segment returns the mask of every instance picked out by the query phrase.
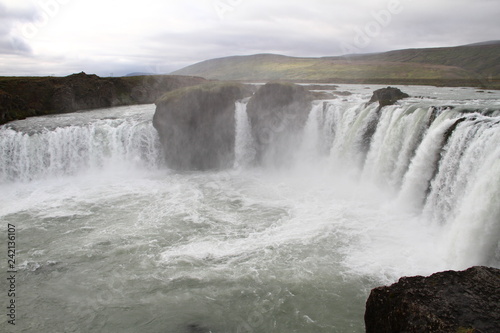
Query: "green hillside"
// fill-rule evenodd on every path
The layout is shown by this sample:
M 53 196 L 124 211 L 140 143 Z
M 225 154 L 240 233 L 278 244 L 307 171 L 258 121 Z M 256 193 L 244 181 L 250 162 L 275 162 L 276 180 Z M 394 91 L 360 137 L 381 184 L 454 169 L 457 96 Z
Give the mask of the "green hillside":
M 236 56 L 207 60 L 184 68 L 172 73 L 178 75 L 195 75 L 209 79 L 255 81 L 284 80 L 303 82 L 376 83 L 424 84 L 445 85 L 468 85 L 492 88 L 500 88 L 500 42 L 489 42 L 491 43 L 455 47 L 399 50 L 382 53 L 334 57 L 312 58 L 301 58 L 270 54 L 262 54 L 246 56 Z

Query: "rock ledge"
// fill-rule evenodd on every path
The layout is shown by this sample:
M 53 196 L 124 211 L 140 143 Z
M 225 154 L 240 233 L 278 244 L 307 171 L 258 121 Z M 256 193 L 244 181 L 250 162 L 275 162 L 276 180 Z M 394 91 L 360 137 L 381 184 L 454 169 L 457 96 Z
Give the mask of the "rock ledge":
M 396 283 L 390 286 L 379 287 L 372 290 L 366 304 L 365 320 L 366 332 L 371 333 L 400 332 L 412 333 L 421 332 L 432 333 L 461 332 L 476 333 L 500 332 L 500 270 L 492 267 L 475 266 L 463 271 L 447 271 L 434 274 L 428 277 L 417 276 L 413 277 L 403 277 Z
M 379 108 L 381 108 L 388 105 L 392 105 L 401 99 L 410 97 L 409 95 L 403 92 L 397 88 L 392 87 L 388 86 L 390 87 L 379 89 L 374 91 L 372 96 L 368 104 L 379 101 Z

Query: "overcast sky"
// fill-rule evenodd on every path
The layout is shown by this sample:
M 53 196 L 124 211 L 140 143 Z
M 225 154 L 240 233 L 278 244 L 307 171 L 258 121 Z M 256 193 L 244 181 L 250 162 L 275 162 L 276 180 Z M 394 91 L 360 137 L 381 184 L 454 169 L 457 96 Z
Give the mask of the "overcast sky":
M 500 0 L 250 0 L 133 0 L 0 0 L 0 75 L 52 75 L 63 76 L 83 71 L 104 76 L 118 76 L 133 72 L 166 73 L 203 60 L 233 55 L 246 55 L 260 53 L 274 53 L 286 55 L 311 57 L 340 55 L 350 53 L 366 53 L 408 48 L 453 46 L 500 39 Z

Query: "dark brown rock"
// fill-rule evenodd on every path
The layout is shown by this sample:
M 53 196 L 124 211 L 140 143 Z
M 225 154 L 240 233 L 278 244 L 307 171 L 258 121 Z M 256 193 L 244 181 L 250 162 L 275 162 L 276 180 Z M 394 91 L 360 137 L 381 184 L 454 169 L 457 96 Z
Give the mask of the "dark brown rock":
M 165 94 L 156 102 L 157 108 L 154 116 L 153 123 L 159 134 L 164 150 L 166 161 L 169 167 L 182 170 L 203 170 L 229 167 L 233 165 L 234 159 L 235 127 L 235 102 L 250 95 L 251 91 L 245 85 L 236 83 L 209 83 L 201 85 L 178 89 Z
M 34 110 L 30 109 L 24 100 L 23 100 L 17 96 L 14 96 L 0 89 L 0 124 L 2 124 L 17 119 L 21 119 L 34 114 Z
M 372 96 L 368 104 L 379 101 L 379 108 L 381 108 L 388 105 L 392 105 L 399 100 L 405 98 L 409 97 L 409 95 L 403 92 L 397 88 L 390 87 L 379 89 L 374 91 Z
M 365 322 L 367 333 L 393 333 L 400 332 L 415 333 L 419 332 L 432 333 L 462 332 L 493 333 L 500 332 L 500 269 L 478 266 L 462 271 L 447 271 L 434 274 L 428 277 L 417 276 L 413 277 L 403 277 L 396 283 L 387 287 L 381 287 L 373 289 L 366 303 Z

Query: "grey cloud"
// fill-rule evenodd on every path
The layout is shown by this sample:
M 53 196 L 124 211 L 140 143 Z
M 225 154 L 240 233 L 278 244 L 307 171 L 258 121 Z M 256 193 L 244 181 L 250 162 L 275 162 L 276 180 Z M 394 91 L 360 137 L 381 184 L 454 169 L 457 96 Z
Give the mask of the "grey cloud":
M 33 51 L 30 45 L 23 40 L 19 38 L 11 36 L 0 36 L 0 54 L 22 54 L 27 55 L 32 54 Z
M 29 44 L 20 37 L 15 34 L 14 29 L 16 23 L 26 23 L 34 20 L 37 10 L 33 7 L 15 8 L 17 9 L 9 8 L 4 4 L 0 3 L 0 54 L 32 54 L 32 49 Z
M 366 37 L 367 45 L 361 48 L 361 53 L 386 51 L 395 49 L 435 47 L 440 46 L 454 46 L 499 38 L 500 28 L 496 22 L 500 12 L 500 7 L 497 2 L 487 0 L 474 2 L 461 0 L 452 1 L 448 0 L 438 1 L 422 0 L 418 2 L 401 0 L 401 12 L 391 15 L 389 23 L 383 26 L 379 24 L 380 31 L 374 35 Z M 344 42 L 354 44 L 361 30 L 366 38 L 365 30 L 369 25 L 378 23 L 372 13 L 387 9 L 382 6 L 378 9 L 365 11 L 369 14 L 364 20 L 353 23 L 349 32 L 341 37 Z M 355 33 L 352 28 L 357 29 Z
M 179 19 L 183 28 L 176 31 L 165 31 L 163 27 L 172 26 L 159 21 L 150 21 L 151 30 L 144 30 L 144 35 L 127 34 L 129 27 L 123 26 L 123 39 L 114 44 L 104 43 L 98 37 L 103 31 L 96 32 L 95 41 L 81 40 L 93 45 L 100 54 L 82 54 L 82 59 L 67 59 L 63 61 L 48 59 L 46 54 L 37 56 L 38 61 L 52 68 L 47 71 L 70 73 L 83 70 L 105 76 L 112 72 L 118 75 L 139 71 L 143 72 L 166 73 L 199 61 L 219 57 L 260 53 L 278 53 L 291 56 L 332 56 L 344 54 L 342 43 L 354 43 L 357 31 L 364 29 L 370 22 L 376 22 L 373 13 L 387 9 L 389 0 L 374 1 L 352 0 L 348 1 L 304 0 L 272 1 L 265 0 L 241 1 L 221 19 L 209 4 L 202 6 L 191 0 L 196 15 L 188 17 L 172 15 L 165 19 Z M 369 43 L 358 50 L 362 53 L 376 52 L 415 47 L 451 46 L 496 39 L 500 36 L 500 27 L 497 22 L 500 12 L 497 0 L 468 1 L 464 0 L 399 0 L 402 10 L 392 16 L 390 22 L 382 27 L 378 33 L 369 37 Z M 28 22 L 36 19 L 36 8 L 28 8 L 15 12 L 5 12 L 5 6 L 0 6 L 0 53 L 29 54 L 31 49 L 26 41 L 13 33 L 12 28 L 16 22 Z M 173 2 L 168 4 L 169 13 L 176 13 L 177 7 Z M 125 41 L 130 42 L 130 47 L 122 47 Z M 113 25 L 113 18 L 109 17 L 109 24 Z

